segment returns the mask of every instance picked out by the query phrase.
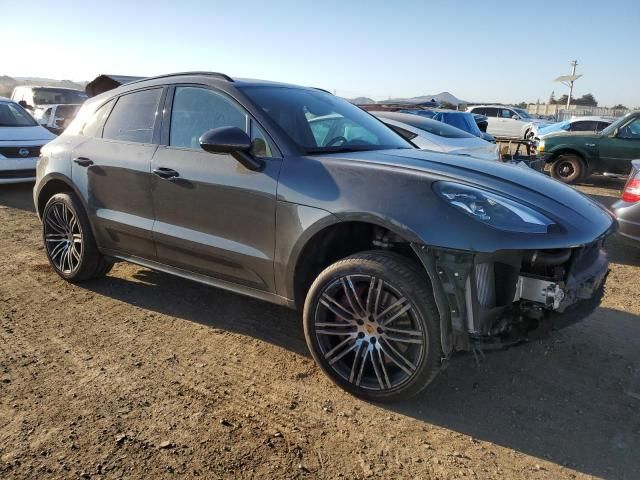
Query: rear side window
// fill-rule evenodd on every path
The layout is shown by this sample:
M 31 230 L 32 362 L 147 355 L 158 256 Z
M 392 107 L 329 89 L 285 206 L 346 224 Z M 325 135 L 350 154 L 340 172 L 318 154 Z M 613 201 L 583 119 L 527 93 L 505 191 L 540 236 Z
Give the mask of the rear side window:
M 487 116 L 488 117 L 498 117 L 498 113 L 500 112 L 500 109 L 493 107 L 489 108 L 485 108 L 483 114 Z
M 223 95 L 208 89 L 197 87 L 176 87 L 172 107 L 169 146 L 200 149 L 199 137 L 208 130 L 223 127 L 237 127 L 247 132 L 247 115 L 236 105 Z
M 571 126 L 570 130 L 573 131 L 596 131 L 597 123 L 596 121 L 577 121 L 579 122 L 574 122 Z
M 151 143 L 153 138 L 153 132 L 157 114 L 158 106 L 162 91 L 161 87 L 156 89 L 145 90 L 121 96 L 117 101 L 104 127 L 103 138 L 128 142 L 145 143 Z

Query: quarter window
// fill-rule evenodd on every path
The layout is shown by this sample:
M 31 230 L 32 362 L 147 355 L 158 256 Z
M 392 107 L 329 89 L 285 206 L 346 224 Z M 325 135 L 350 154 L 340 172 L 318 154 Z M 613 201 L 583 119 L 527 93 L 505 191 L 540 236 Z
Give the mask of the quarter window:
M 96 111 L 88 120 L 82 127 L 80 134 L 84 136 L 91 137 L 99 137 L 101 128 L 104 124 L 104 121 L 110 110 L 115 100 L 110 100 Z
M 237 127 L 247 132 L 247 116 L 230 100 L 221 94 L 207 89 L 196 87 L 176 87 L 172 107 L 169 146 L 200 149 L 198 138 L 208 130 L 223 127 Z
M 117 101 L 105 125 L 102 138 L 128 142 L 145 143 L 151 143 L 153 139 L 153 133 L 159 102 L 161 95 L 162 89 L 159 88 L 155 89 L 145 90 L 121 96 Z

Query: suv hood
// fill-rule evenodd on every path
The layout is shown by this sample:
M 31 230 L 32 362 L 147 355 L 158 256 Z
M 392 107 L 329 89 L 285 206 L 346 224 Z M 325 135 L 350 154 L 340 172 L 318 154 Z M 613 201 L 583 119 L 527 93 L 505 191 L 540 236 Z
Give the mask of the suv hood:
M 544 214 L 573 233 L 572 238 L 576 245 L 590 243 L 596 238 L 610 231 L 615 226 L 615 221 L 609 212 L 602 206 L 576 190 L 564 184 L 528 167 L 498 162 L 489 162 L 470 157 L 409 149 L 395 149 L 341 154 L 340 158 L 349 159 L 411 170 L 425 177 L 426 189 L 431 182 L 442 180 L 452 181 L 480 187 L 511 198 L 528 205 Z
M 559 131 L 550 133 L 545 135 L 545 140 L 547 140 L 559 137 L 570 138 L 578 138 L 582 139 L 589 138 L 594 138 L 592 139 L 600 138 L 601 135 L 599 133 L 589 132 L 569 132 L 562 130 L 564 131 Z

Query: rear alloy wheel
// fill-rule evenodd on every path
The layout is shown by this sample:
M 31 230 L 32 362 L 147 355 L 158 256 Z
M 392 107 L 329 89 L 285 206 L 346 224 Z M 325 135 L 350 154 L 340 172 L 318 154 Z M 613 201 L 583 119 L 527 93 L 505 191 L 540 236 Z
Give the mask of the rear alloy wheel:
M 551 166 L 551 176 L 556 179 L 568 184 L 576 183 L 582 179 L 586 170 L 583 160 L 578 156 L 574 154 L 563 154 L 558 156 Z
M 47 203 L 42 215 L 43 233 L 43 239 L 48 259 L 53 268 L 60 276 L 69 281 L 77 282 L 105 275 L 111 268 L 113 264 L 107 261 L 98 251 L 85 213 L 75 195 L 68 193 L 60 193 L 51 197 Z
M 417 394 L 429 384 L 439 371 L 441 354 L 438 316 L 426 274 L 411 261 L 397 254 L 383 251 L 373 251 L 355 255 L 332 265 L 322 272 L 312 286 L 305 304 L 304 319 L 305 335 L 314 359 L 332 380 L 350 393 L 367 400 L 387 402 L 405 399 Z

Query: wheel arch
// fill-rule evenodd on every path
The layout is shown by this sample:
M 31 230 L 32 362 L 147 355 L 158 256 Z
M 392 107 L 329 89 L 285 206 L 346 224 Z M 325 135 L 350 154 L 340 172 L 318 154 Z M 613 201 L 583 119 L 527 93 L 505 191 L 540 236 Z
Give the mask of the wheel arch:
M 411 247 L 412 243 L 418 239 L 417 235 L 410 233 L 406 230 L 377 219 L 369 217 L 361 217 L 357 220 L 355 216 L 351 215 L 346 219 L 333 217 L 332 221 L 319 222 L 314 228 L 308 229 L 298 242 L 291 260 L 287 282 L 287 290 L 292 297 L 297 308 L 302 308 L 309 288 L 319 273 L 333 263 L 356 253 L 377 248 L 395 251 L 415 261 L 424 269 L 418 257 Z
M 556 161 L 558 157 L 565 154 L 569 154 L 578 156 L 582 160 L 588 170 L 589 166 L 589 163 L 587 159 L 587 155 L 584 152 L 577 148 L 569 146 L 563 146 L 565 147 L 560 147 L 556 149 L 552 152 L 552 155 L 549 163 L 552 163 Z
M 60 193 L 74 193 L 81 203 L 85 211 L 88 212 L 87 205 L 85 199 L 80 193 L 69 177 L 65 175 L 57 173 L 51 173 L 38 182 L 34 195 L 35 208 L 39 218 L 42 219 L 42 214 L 49 199 L 54 195 Z M 94 228 L 90 220 L 91 227 Z

